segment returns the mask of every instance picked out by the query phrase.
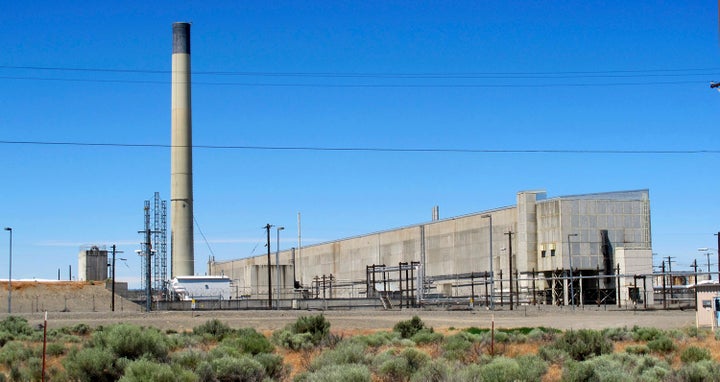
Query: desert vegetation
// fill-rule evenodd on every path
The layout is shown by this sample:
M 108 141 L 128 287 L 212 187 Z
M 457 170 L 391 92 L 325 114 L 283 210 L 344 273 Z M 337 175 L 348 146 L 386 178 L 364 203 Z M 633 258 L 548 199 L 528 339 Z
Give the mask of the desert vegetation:
M 720 339 L 710 331 L 687 328 L 683 330 L 662 330 L 645 327 L 561 331 L 544 327 L 503 329 L 492 332 L 486 328 L 453 328 L 437 330 L 427 326 L 419 316 L 397 323 L 391 331 L 378 331 L 362 334 L 334 333 L 328 320 L 322 315 L 307 315 L 272 333 L 260 333 L 252 328 L 233 328 L 214 318 L 186 332 L 162 331 L 153 328 L 122 324 L 92 328 L 84 324 L 48 330 L 46 353 L 47 365 L 45 375 L 47 381 L 190 381 L 205 382 L 250 381 L 264 382 L 279 381 L 315 382 L 334 381 L 618 381 L 720 381 Z M 40 381 L 42 374 L 43 331 L 32 328 L 23 317 L 9 316 L 0 322 L 0 381 Z

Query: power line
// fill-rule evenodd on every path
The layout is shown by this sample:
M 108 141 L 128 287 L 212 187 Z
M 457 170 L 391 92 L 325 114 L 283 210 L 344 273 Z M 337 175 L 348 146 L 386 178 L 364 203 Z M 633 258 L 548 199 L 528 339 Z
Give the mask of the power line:
M 662 81 L 628 82 L 586 83 L 548 83 L 540 84 L 534 83 L 512 84 L 333 84 L 311 83 L 273 83 L 251 82 L 212 82 L 192 81 L 192 85 L 213 86 L 263 87 L 273 88 L 457 88 L 461 89 L 486 88 L 527 88 L 602 87 L 645 86 L 698 84 L 706 84 L 708 81 Z M 21 76 L 0 76 L 0 79 L 11 80 L 45 81 L 66 82 L 97 83 L 151 84 L 168 85 L 169 81 L 104 79 L 56 78 Z
M 408 148 L 386 147 L 333 147 L 311 146 L 262 146 L 240 145 L 193 145 L 192 148 L 197 149 L 224 150 L 252 150 L 275 151 L 324 151 L 347 152 L 388 152 L 411 153 L 453 153 L 498 154 L 615 154 L 664 155 L 720 154 L 720 150 L 697 149 L 679 150 L 628 150 L 606 149 L 484 149 L 436 148 Z M 18 141 L 0 140 L 0 144 L 24 145 L 60 146 L 99 147 L 125 147 L 148 148 L 172 148 L 173 146 L 168 144 L 119 143 L 77 142 L 43 141 Z
M 607 70 L 583 71 L 529 71 L 509 72 L 505 71 L 493 72 L 397 72 L 279 72 L 257 71 L 193 71 L 193 74 L 206 75 L 264 76 L 275 77 L 306 77 L 335 78 L 339 77 L 348 78 L 481 78 L 494 77 L 537 78 L 537 76 L 594 76 L 603 75 L 636 76 L 640 77 L 647 76 L 673 76 L 717 74 L 720 67 L 712 67 L 710 68 L 685 68 L 651 69 Z M 168 74 L 171 70 L 124 69 L 102 68 L 63 67 L 57 66 L 26 66 L 0 65 L 0 69 L 48 71 L 91 72 L 114 73 Z M 705 72 L 703 73 L 687 73 L 683 74 L 680 72 Z
M 193 85 L 291 88 L 468 88 L 546 88 L 569 87 L 600 87 L 705 84 L 705 81 L 692 80 L 687 77 L 712 76 L 720 74 L 720 68 L 698 68 L 670 69 L 619 70 L 579 71 L 473 72 L 419 72 L 415 73 L 391 72 L 293 72 L 241 71 L 195 71 L 191 73 L 196 76 L 230 76 L 266 78 L 323 79 L 358 79 L 374 81 L 393 80 L 434 80 L 467 81 L 463 83 L 434 83 L 426 81 L 418 83 L 316 83 L 299 82 L 295 83 L 259 82 L 193 81 Z M 172 71 L 160 70 L 99 68 L 0 65 L 0 69 L 29 71 L 52 72 L 167 75 Z M 5 80 L 98 83 L 155 84 L 167 85 L 169 81 L 159 80 L 97 78 L 72 78 L 17 75 L 5 75 L 0 78 Z M 490 80 L 522 81 L 520 83 L 475 83 L 474 80 Z M 647 81 L 625 81 L 603 82 L 608 79 L 630 79 Z M 538 83 L 525 80 L 559 81 L 560 82 Z M 583 79 L 591 82 L 563 82 L 563 80 L 577 80 Z M 682 80 L 670 80 L 682 77 L 686 77 Z M 658 82 L 659 78 L 666 78 Z

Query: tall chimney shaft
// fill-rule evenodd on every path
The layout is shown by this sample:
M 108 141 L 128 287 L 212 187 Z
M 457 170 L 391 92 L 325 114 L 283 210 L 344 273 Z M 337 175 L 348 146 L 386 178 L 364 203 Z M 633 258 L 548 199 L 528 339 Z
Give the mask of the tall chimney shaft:
M 191 87 L 190 44 L 190 23 L 173 23 L 173 30 L 171 105 L 171 255 L 171 277 L 194 275 L 193 204 L 192 165 Z

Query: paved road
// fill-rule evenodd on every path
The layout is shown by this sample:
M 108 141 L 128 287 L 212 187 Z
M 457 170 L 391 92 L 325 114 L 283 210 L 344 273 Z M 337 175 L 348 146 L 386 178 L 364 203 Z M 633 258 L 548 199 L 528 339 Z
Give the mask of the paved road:
M 85 323 L 92 326 L 105 325 L 122 322 L 168 330 L 182 331 L 189 330 L 211 319 L 216 318 L 236 328 L 243 327 L 252 327 L 262 331 L 270 331 L 278 329 L 294 321 L 300 316 L 323 314 L 330 322 L 332 331 L 371 330 L 390 330 L 398 321 L 410 319 L 413 315 L 417 315 L 428 325 L 438 329 L 445 328 L 489 327 L 494 317 L 496 327 L 503 328 L 543 326 L 566 330 L 586 328 L 597 329 L 613 327 L 631 327 L 635 325 L 666 329 L 687 327 L 695 325 L 695 311 L 644 311 L 591 309 L 574 311 L 552 307 L 530 307 L 520 307 L 513 311 L 506 310 L 492 311 L 481 309 L 470 311 L 421 310 L 409 309 L 398 311 L 366 310 L 327 311 L 323 312 L 302 310 L 288 311 L 206 311 L 184 312 L 159 312 L 143 313 L 131 312 L 49 313 L 49 328 L 53 328 Z M 23 315 L 34 325 L 42 322 L 43 317 L 41 313 Z

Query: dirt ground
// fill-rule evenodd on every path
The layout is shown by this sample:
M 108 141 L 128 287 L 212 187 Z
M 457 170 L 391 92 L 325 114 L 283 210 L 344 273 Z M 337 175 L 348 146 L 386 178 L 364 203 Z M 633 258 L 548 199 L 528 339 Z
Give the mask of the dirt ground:
M 465 311 L 437 311 L 417 309 L 398 311 L 366 310 L 340 311 L 230 311 L 160 312 L 141 313 L 137 312 L 48 312 L 48 328 L 55 328 L 84 323 L 94 327 L 116 323 L 127 323 L 158 328 L 162 330 L 187 331 L 211 319 L 218 319 L 234 328 L 251 327 L 263 332 L 273 331 L 293 322 L 300 316 L 324 314 L 331 324 L 331 332 L 346 333 L 361 331 L 390 330 L 398 321 L 410 319 L 413 315 L 417 315 L 428 325 L 438 329 L 477 327 L 489 327 L 494 318 L 496 328 L 535 327 L 542 326 L 565 330 L 570 329 L 644 326 L 665 329 L 689 327 L 695 325 L 695 311 L 624 311 L 539 309 L 535 307 L 522 307 L 518 310 L 510 311 L 489 311 L 485 310 Z M 41 324 L 43 319 L 42 313 L 22 314 L 32 324 Z
M 502 310 L 490 311 L 480 307 L 470 311 L 459 311 L 412 309 L 385 311 L 380 309 L 336 310 L 325 311 L 291 310 L 270 311 L 266 310 L 241 311 L 143 312 L 141 307 L 123 299 L 116 299 L 116 312 L 110 312 L 110 292 L 102 285 L 79 282 L 46 283 L 40 282 L 17 283 L 13 282 L 13 314 L 25 317 L 33 325 L 42 323 L 44 310 L 48 311 L 48 328 L 55 328 L 84 323 L 94 327 L 116 323 L 125 323 L 156 327 L 162 330 L 187 331 L 215 317 L 234 328 L 251 327 L 266 333 L 280 328 L 302 316 L 324 314 L 331 324 L 331 331 L 345 333 L 381 330 L 390 330 L 399 321 L 409 319 L 416 314 L 428 325 L 439 330 L 452 328 L 489 327 L 494 318 L 496 328 L 530 327 L 550 327 L 564 330 L 569 329 L 645 326 L 665 329 L 686 327 L 695 325 L 695 311 L 645 311 L 619 310 L 614 307 L 590 307 L 573 309 L 550 306 L 521 306 L 512 311 L 506 307 Z M 7 283 L 0 291 L 0 319 L 7 317 Z

